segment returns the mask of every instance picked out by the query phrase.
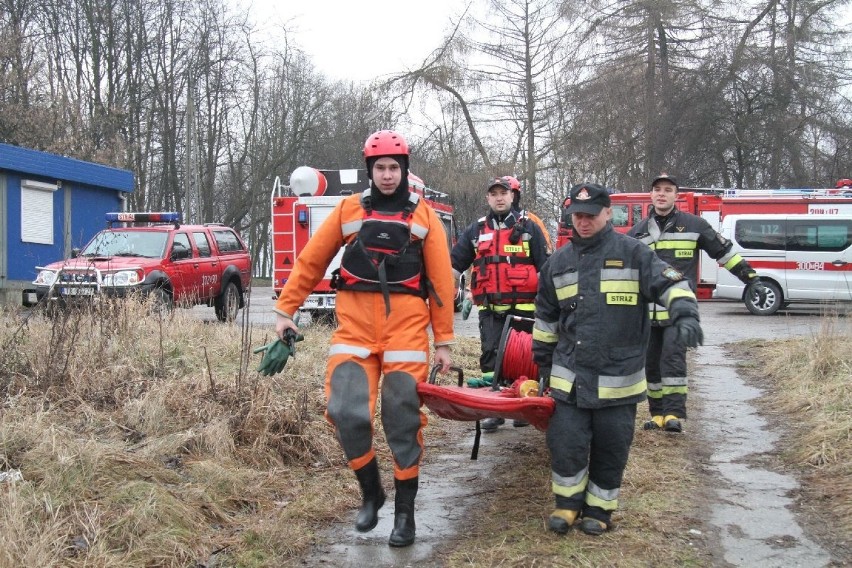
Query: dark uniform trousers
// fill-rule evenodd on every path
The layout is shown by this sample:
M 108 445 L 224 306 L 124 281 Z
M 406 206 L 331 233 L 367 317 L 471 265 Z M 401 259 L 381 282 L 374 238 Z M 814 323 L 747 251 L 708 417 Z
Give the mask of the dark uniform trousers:
M 479 328 L 481 344 L 480 369 L 483 373 L 491 372 L 495 370 L 500 342 L 506 319 L 512 316 L 519 316 L 526 319 L 520 320 L 515 319 L 510 323 L 511 329 L 528 333 L 532 333 L 534 313 L 532 310 L 509 309 L 501 311 L 497 311 L 483 307 L 479 309 Z
M 666 326 L 652 326 L 647 354 L 646 367 L 646 377 L 648 385 L 648 397 L 649 409 L 652 416 L 665 416 L 672 415 L 682 418 L 686 418 L 687 387 L 683 384 L 687 375 L 686 349 L 679 342 L 677 338 L 677 332 L 673 325 Z
M 550 421 L 546 436 L 552 459 L 552 474 L 563 479 L 562 485 L 572 485 L 577 492 L 569 496 L 556 493 L 556 508 L 583 511 L 583 515 L 609 522 L 612 511 L 588 503 L 595 498 L 587 494 L 589 482 L 604 492 L 616 491 L 611 497 L 615 500 L 621 484 L 634 434 L 636 411 L 636 404 L 626 404 L 594 409 L 578 408 L 575 404 L 555 398 L 555 409 Z M 564 480 L 572 480 L 576 482 L 566 484 Z M 596 444 L 593 440 L 602 442 Z

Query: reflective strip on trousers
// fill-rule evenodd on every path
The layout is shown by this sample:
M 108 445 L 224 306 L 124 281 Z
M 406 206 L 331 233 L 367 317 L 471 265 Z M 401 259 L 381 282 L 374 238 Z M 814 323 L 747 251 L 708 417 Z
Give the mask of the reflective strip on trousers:
M 565 497 L 571 497 L 585 491 L 588 481 L 588 466 L 572 477 L 563 477 L 552 471 L 552 493 Z
M 392 351 L 389 350 L 384 352 L 383 358 L 385 363 L 402 363 L 406 362 L 419 363 L 424 363 L 428 362 L 428 354 L 421 351 L 410 350 Z
M 617 509 L 618 503 L 619 488 L 606 490 L 601 488 L 589 481 L 585 497 L 585 502 L 590 506 L 598 507 L 606 511 L 613 511 Z
M 367 347 L 343 344 L 332 344 L 329 349 L 329 356 L 344 354 L 345 355 L 352 355 L 361 359 L 365 359 L 370 355 L 370 351 Z

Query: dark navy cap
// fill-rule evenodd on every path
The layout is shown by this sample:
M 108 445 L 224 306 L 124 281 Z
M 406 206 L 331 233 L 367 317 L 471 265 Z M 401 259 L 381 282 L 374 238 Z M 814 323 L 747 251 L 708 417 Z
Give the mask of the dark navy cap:
M 667 181 L 674 185 L 679 190 L 679 185 L 675 177 L 671 176 L 664 172 L 658 176 L 654 178 L 651 182 L 650 186 L 652 189 L 654 185 L 661 181 Z
M 594 184 L 579 184 L 572 187 L 569 194 L 570 204 L 566 212 L 570 214 L 577 213 L 584 213 L 592 215 L 598 215 L 602 209 L 611 205 L 611 200 L 608 192 L 604 187 Z

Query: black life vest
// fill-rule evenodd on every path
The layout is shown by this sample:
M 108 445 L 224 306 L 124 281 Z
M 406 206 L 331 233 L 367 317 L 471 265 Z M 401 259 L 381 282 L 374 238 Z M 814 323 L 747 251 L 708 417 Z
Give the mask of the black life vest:
M 423 256 L 423 241 L 428 231 L 425 227 L 412 226 L 412 214 L 420 202 L 420 196 L 411 192 L 405 207 L 399 212 L 383 212 L 372 209 L 369 189 L 363 192 L 361 200 L 364 215 L 357 224 L 348 223 L 347 231 L 356 235 L 345 247 L 340 266 L 332 282 L 339 290 L 382 292 L 385 300 L 386 314 L 390 312 L 389 293 L 402 293 L 415 295 L 425 299 L 429 295 Z

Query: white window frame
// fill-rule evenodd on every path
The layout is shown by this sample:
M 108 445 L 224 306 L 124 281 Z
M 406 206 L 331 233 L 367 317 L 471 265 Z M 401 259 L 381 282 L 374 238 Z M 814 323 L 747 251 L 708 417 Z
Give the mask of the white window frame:
M 54 219 L 53 192 L 59 189 L 60 185 L 25 179 L 21 183 L 21 240 L 25 242 L 50 245 L 54 245 Z

